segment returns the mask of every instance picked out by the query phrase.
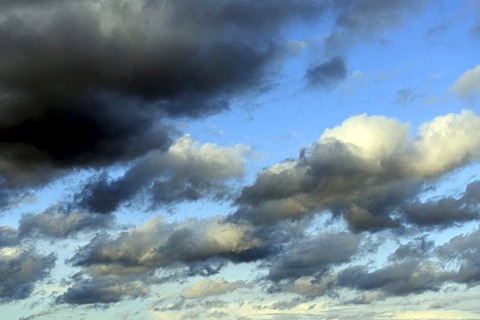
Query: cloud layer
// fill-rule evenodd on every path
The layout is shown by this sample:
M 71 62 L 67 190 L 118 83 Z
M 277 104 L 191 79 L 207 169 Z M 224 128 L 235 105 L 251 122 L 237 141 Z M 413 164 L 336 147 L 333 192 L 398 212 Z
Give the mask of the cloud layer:
M 480 128 L 480 118 L 470 111 L 438 117 L 419 126 L 417 137 L 411 138 L 408 133 L 408 126 L 393 119 L 377 116 L 360 115 L 347 119 L 339 126 L 325 131 L 317 142 L 309 148 L 302 151 L 299 158 L 275 165 L 258 174 L 256 181 L 251 185 L 244 188 L 237 202 L 240 208 L 235 214 L 236 218 L 244 219 L 255 224 L 273 224 L 284 219 L 295 219 L 317 212 L 328 211 L 345 219 L 352 231 L 357 232 L 368 230 L 372 231 L 387 228 L 399 228 L 405 220 L 419 225 L 440 224 L 431 213 L 430 221 L 420 221 L 415 214 L 416 197 L 428 186 L 447 172 L 479 160 L 480 139 L 476 133 Z M 460 216 L 450 216 L 450 219 L 476 220 L 477 216 L 474 212 Z M 451 203 L 460 209 L 462 203 Z M 448 220 L 448 214 L 444 213 L 442 218 Z M 429 204 L 423 204 L 424 210 Z M 422 215 L 429 215 L 423 211 Z

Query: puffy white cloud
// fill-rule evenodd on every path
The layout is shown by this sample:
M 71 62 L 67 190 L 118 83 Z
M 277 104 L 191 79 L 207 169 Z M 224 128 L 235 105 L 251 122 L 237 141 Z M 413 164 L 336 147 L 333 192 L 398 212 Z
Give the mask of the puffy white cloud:
M 319 139 L 319 145 L 335 142 L 340 142 L 348 148 L 354 155 L 380 166 L 392 156 L 396 153 L 401 152 L 401 149 L 406 147 L 409 127 L 405 124 L 401 123 L 394 119 L 387 118 L 382 116 L 368 116 L 366 113 L 361 115 L 352 117 L 344 121 L 341 125 L 331 129 L 326 129 Z
M 480 160 L 480 117 L 470 110 L 464 110 L 459 114 L 450 114 L 443 116 L 436 117 L 431 121 L 420 126 L 418 139 L 414 142 L 413 147 L 415 151 L 414 155 L 410 160 L 410 164 L 414 174 L 427 175 L 437 175 L 475 161 Z

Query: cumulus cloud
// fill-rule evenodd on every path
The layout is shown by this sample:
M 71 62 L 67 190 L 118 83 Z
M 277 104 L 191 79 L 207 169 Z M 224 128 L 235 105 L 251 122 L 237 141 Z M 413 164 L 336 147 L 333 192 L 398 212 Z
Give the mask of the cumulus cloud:
M 106 213 L 114 211 L 121 204 L 133 198 L 141 191 L 146 191 L 154 205 L 169 204 L 187 200 L 196 200 L 209 196 L 220 198 L 227 196 L 228 192 L 225 182 L 231 179 L 240 178 L 244 173 L 244 157 L 248 151 L 247 147 L 239 145 L 228 148 L 223 148 L 213 144 L 200 144 L 187 135 L 176 141 L 165 153 L 159 152 L 152 152 L 135 163 L 120 178 L 110 179 L 105 173 L 92 179 L 76 197 L 79 206 L 95 212 Z
M 480 137 L 477 133 L 480 129 L 480 118 L 471 111 L 463 111 L 458 114 L 450 114 L 438 117 L 421 125 L 415 138 L 410 138 L 408 125 L 386 117 L 361 115 L 347 119 L 340 126 L 325 130 L 318 141 L 309 148 L 302 151 L 298 159 L 275 165 L 260 172 L 252 185 L 245 187 L 236 201 L 239 207 L 233 216 L 239 219 L 245 219 L 258 225 L 265 224 L 272 224 L 285 219 L 297 219 L 313 212 L 329 211 L 336 216 L 342 216 L 348 223 L 351 230 L 355 232 L 400 227 L 404 218 L 406 204 L 411 203 L 407 215 L 409 222 L 421 225 L 430 224 L 416 219 L 415 204 L 418 196 L 425 188 L 446 173 L 480 159 Z M 476 216 L 472 213 L 466 215 L 451 217 L 459 222 L 472 219 Z M 432 217 L 431 225 L 442 225 L 441 221 L 434 222 Z M 444 214 L 445 224 L 449 218 Z
M 34 249 L 18 246 L 9 246 L 0 248 L 0 302 L 6 302 L 21 299 L 25 299 L 29 297 L 33 290 L 35 283 L 43 279 L 49 275 L 51 269 L 54 267 L 56 258 L 54 254 L 46 255 L 40 255 L 36 253 Z
M 232 281 L 234 282 L 229 282 L 222 278 L 217 279 L 213 280 L 208 279 L 202 280 L 184 289 L 181 294 L 183 298 L 191 299 L 195 299 L 224 294 L 231 292 L 240 288 L 245 287 L 246 283 L 242 280 Z
M 21 237 L 27 237 L 44 236 L 54 238 L 66 238 L 70 236 L 73 236 L 80 232 L 85 231 L 104 230 L 113 225 L 114 216 L 110 216 L 79 211 L 74 210 L 69 212 L 57 207 L 52 207 L 39 214 L 26 214 L 21 217 L 19 224 L 19 232 Z
M 473 68 L 468 70 L 460 76 L 452 86 L 451 85 L 450 91 L 454 93 L 458 97 L 472 102 L 480 99 L 480 65 L 478 65 Z

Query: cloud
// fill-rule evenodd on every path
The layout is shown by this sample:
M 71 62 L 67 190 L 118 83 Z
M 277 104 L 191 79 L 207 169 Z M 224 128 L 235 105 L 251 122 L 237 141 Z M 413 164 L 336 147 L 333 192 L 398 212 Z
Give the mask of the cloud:
M 353 255 L 357 252 L 360 240 L 360 236 L 349 233 L 321 233 L 321 234 L 303 239 L 296 239 L 289 242 L 279 255 L 273 257 L 267 278 L 275 282 L 287 279 L 298 279 L 302 277 L 322 275 L 329 270 L 330 265 L 339 265 L 348 262 Z
M 480 218 L 479 212 L 480 196 L 480 181 L 476 181 L 467 185 L 463 196 L 458 199 L 446 196 L 439 199 L 423 202 L 418 201 L 407 204 L 403 210 L 407 220 L 414 223 L 419 226 L 436 226 L 446 228 L 468 221 L 476 220 Z
M 28 298 L 33 290 L 35 283 L 43 279 L 49 275 L 51 269 L 54 267 L 56 258 L 54 254 L 46 255 L 40 255 L 36 253 L 34 249 L 17 246 L 6 247 L 0 248 L 0 302 L 5 302 Z
M 419 97 L 419 94 L 413 89 L 409 87 L 403 87 L 405 88 L 398 89 L 396 93 L 396 96 L 394 102 L 395 103 L 402 106 L 405 106 L 413 104 Z
M 77 233 L 87 231 L 104 230 L 113 225 L 114 217 L 112 216 L 103 215 L 79 211 L 66 212 L 60 208 L 56 207 L 52 207 L 39 214 L 26 214 L 21 217 L 19 224 L 19 232 L 21 237 L 25 237 L 44 236 L 54 238 L 65 238 L 76 235 Z
M 209 196 L 220 198 L 227 196 L 228 192 L 225 182 L 232 179 L 239 178 L 244 174 L 244 157 L 248 151 L 247 147 L 239 145 L 228 148 L 223 148 L 213 144 L 206 144 L 202 145 L 193 140 L 190 136 L 186 135 L 177 140 L 165 153 L 159 152 L 152 152 L 134 163 L 120 178 L 110 179 L 107 174 L 103 174 L 92 180 L 75 197 L 79 206 L 95 212 L 106 213 L 112 212 L 125 202 L 132 199 L 142 191 L 149 195 L 154 205 L 162 205 L 176 203 L 181 201 L 196 200 Z
M 351 266 L 340 272 L 337 280 L 339 286 L 363 290 L 379 290 L 388 295 L 396 295 L 400 296 L 431 291 L 438 291 L 443 283 L 451 279 L 452 273 L 448 272 L 442 270 L 441 266 L 430 261 L 425 261 L 413 259 L 408 260 L 388 265 L 373 271 L 368 271 L 368 266 Z
M 409 129 L 407 125 L 386 117 L 362 115 L 351 117 L 335 128 L 325 130 L 320 139 L 302 152 L 297 160 L 289 160 L 266 169 L 258 174 L 254 183 L 244 188 L 236 201 L 239 208 L 233 215 L 237 219 L 246 220 L 258 225 L 273 224 L 285 219 L 296 219 L 315 212 L 329 211 L 335 216 L 342 216 L 348 223 L 351 230 L 355 232 L 400 227 L 404 213 L 402 211 L 408 203 L 415 203 L 419 194 L 444 174 L 480 159 L 480 138 L 477 133 L 480 129 L 480 118 L 471 111 L 463 111 L 459 114 L 449 114 L 435 118 L 419 127 L 417 138 L 411 138 L 408 133 Z M 415 220 L 413 204 L 410 208 L 410 222 L 421 224 L 419 219 Z
M 95 278 L 94 279 L 84 280 L 78 282 L 57 298 L 57 303 L 63 303 L 80 305 L 85 304 L 93 304 L 98 303 L 105 304 L 118 302 L 125 299 L 133 299 L 145 296 L 149 293 L 149 287 L 141 282 L 135 283 L 131 282 L 125 283 L 119 283 L 111 278 L 111 280 L 103 278 L 99 279 Z
M 18 234 L 16 230 L 8 226 L 0 226 L 0 248 L 7 247 L 15 245 L 19 242 L 19 239 Z
M 436 252 L 443 261 L 457 261 L 459 264 L 459 269 L 453 280 L 457 282 L 472 285 L 478 284 L 480 281 L 480 269 L 479 267 L 480 261 L 479 257 L 480 253 L 480 230 L 478 228 L 469 234 L 456 236 L 446 243 L 436 249 Z
M 363 0 L 354 2 L 346 1 L 333 1 L 333 10 L 335 14 L 335 19 L 332 31 L 325 41 L 325 46 L 327 53 L 334 54 L 340 53 L 353 46 L 366 40 L 370 40 L 390 29 L 401 26 L 411 16 L 420 12 L 423 6 L 426 1 L 416 1 L 410 0 L 398 2 L 390 1 L 372 0 Z
M 310 67 L 307 71 L 305 76 L 307 81 L 309 85 L 313 87 L 317 87 L 330 88 L 336 86 L 340 82 L 345 79 L 347 75 L 347 71 L 344 59 L 339 57 L 334 57 L 326 62 Z
M 473 68 L 468 70 L 460 76 L 450 88 L 450 91 L 454 93 L 458 98 L 468 101 L 472 102 L 480 99 L 480 65 L 478 65 Z
M 80 3 L 68 1 L 23 1 L 14 4 L 3 2 L 0 17 L 0 41 L 4 44 L 0 50 L 0 146 L 3 151 L 0 157 L 0 173 L 3 185 L 8 188 L 19 188 L 41 185 L 74 168 L 97 168 L 131 160 L 154 150 L 164 150 L 169 147 L 172 128 L 162 124 L 167 119 L 182 117 L 201 117 L 228 108 L 231 97 L 265 90 L 272 77 L 276 61 L 282 58 L 284 49 L 282 35 L 284 28 L 294 21 L 312 21 L 324 12 L 325 5 L 310 1 L 243 2 L 189 1 L 104 1 L 100 2 L 87 0 Z
M 253 236 L 252 231 L 248 226 L 228 223 L 222 217 L 214 217 L 206 219 L 190 219 L 177 223 L 165 223 L 158 217 L 148 221 L 144 224 L 124 232 L 113 238 L 99 235 L 92 239 L 86 246 L 79 248 L 69 262 L 75 266 L 82 267 L 82 274 L 89 275 L 87 279 L 78 279 L 72 278 L 74 284 L 59 301 L 69 303 L 107 303 L 132 298 L 131 294 L 123 294 L 122 286 L 112 292 L 108 288 L 112 286 L 117 288 L 114 284 L 121 283 L 127 285 L 139 282 L 148 287 L 153 283 L 161 281 L 155 274 L 158 269 L 169 274 L 166 279 L 177 279 L 194 275 L 210 275 L 218 273 L 225 263 L 229 261 L 239 262 L 244 261 L 249 261 L 249 255 L 261 246 L 261 241 Z M 232 289 L 236 286 L 240 287 L 240 281 L 228 284 L 220 281 L 205 289 L 203 294 L 211 295 L 220 290 Z M 196 286 L 186 291 L 186 297 L 193 297 Z M 107 292 L 102 291 L 106 285 Z M 97 293 L 101 298 L 96 299 Z M 112 284 L 105 285 L 105 281 Z
M 245 287 L 246 283 L 242 280 L 232 281 L 234 282 L 229 282 L 222 278 L 218 278 L 220 279 L 212 280 L 208 279 L 202 280 L 182 290 L 181 296 L 187 299 L 195 299 L 207 297 L 211 296 L 222 295 L 233 291 L 239 288 Z
M 404 261 L 410 259 L 424 259 L 430 256 L 435 245 L 434 241 L 426 239 L 426 235 L 421 237 L 418 237 L 408 243 L 402 245 L 398 247 L 392 255 L 390 255 L 389 260 L 394 261 Z
M 142 225 L 122 233 L 118 237 L 111 239 L 100 236 L 96 237 L 86 246 L 78 250 L 70 262 L 77 266 L 88 267 L 91 274 L 114 274 L 118 271 L 124 272 L 139 273 L 160 268 L 174 268 L 184 266 L 195 268 L 196 264 L 218 259 L 242 259 L 242 254 L 246 254 L 261 245 L 260 240 L 252 236 L 250 228 L 246 225 L 234 224 L 226 222 L 220 216 L 207 219 L 188 219 L 181 223 L 165 223 L 158 217 L 148 221 Z

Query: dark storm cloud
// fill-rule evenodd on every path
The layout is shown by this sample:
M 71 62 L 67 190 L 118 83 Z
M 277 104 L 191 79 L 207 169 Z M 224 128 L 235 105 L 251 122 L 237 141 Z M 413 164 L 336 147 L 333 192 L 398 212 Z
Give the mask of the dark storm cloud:
M 243 155 L 248 152 L 247 148 L 240 145 L 229 148 L 222 148 L 212 144 L 201 145 L 188 136 L 184 136 L 178 140 L 164 153 L 151 153 L 133 164 L 120 178 L 110 179 L 106 173 L 100 175 L 92 179 L 75 198 L 79 205 L 95 212 L 106 213 L 114 211 L 120 205 L 132 199 L 142 191 L 149 197 L 153 205 L 166 205 L 185 200 L 196 200 L 209 196 L 216 198 L 223 198 L 227 193 L 225 182 L 232 179 L 241 177 L 244 173 Z
M 313 87 L 332 88 L 346 78 L 347 72 L 344 59 L 340 57 L 335 57 L 326 62 L 320 64 L 309 68 L 306 73 L 306 79 L 309 85 Z
M 35 283 L 47 277 L 55 264 L 56 257 L 52 254 L 44 256 L 35 253 L 34 250 L 20 247 L 5 248 L 0 250 L 0 302 L 6 302 L 21 299 L 25 299 L 29 297 L 33 290 Z
M 285 161 L 260 172 L 252 185 L 245 187 L 236 202 L 239 207 L 232 217 L 246 220 L 258 225 L 271 225 L 286 219 L 298 219 L 315 212 L 329 211 L 335 216 L 344 217 L 352 232 L 371 231 L 401 227 L 404 221 L 421 226 L 439 226 L 476 219 L 475 209 L 477 205 L 477 184 L 472 184 L 461 200 L 444 198 L 438 206 L 436 202 L 418 203 L 418 196 L 429 186 L 436 183 L 438 178 L 454 169 L 479 160 L 480 137 L 476 133 L 480 126 L 480 118 L 468 110 L 458 114 L 451 114 L 436 118 L 422 125 L 416 138 L 409 137 L 407 126 L 395 120 L 383 117 L 362 115 L 349 118 L 341 125 L 325 131 L 319 140 L 309 148 L 302 151 L 298 159 Z M 445 212 L 438 210 L 445 204 L 449 204 Z M 449 147 L 453 143 L 457 146 L 453 149 Z
M 230 96 L 252 90 L 263 90 L 269 80 L 274 63 L 282 54 L 281 29 L 290 22 L 313 19 L 323 12 L 325 5 L 312 1 L 241 2 L 227 1 L 207 1 L 106 1 L 99 4 L 94 1 L 81 2 L 43 1 L 41 6 L 31 1 L 0 3 L 5 9 L 0 16 L 0 110 L 0 145 L 2 149 L 0 172 L 7 187 L 19 187 L 44 183 L 59 174 L 59 169 L 70 169 L 74 167 L 97 167 L 135 158 L 153 149 L 165 149 L 170 143 L 169 134 L 172 130 L 159 124 L 162 119 L 177 116 L 198 117 L 228 108 Z
M 23 215 L 19 222 L 19 233 L 22 238 L 39 236 L 43 236 L 53 238 L 65 238 L 74 236 L 80 232 L 99 230 L 104 230 L 113 225 L 114 218 L 113 216 L 90 213 L 76 210 L 71 211 L 67 211 L 61 208 L 53 207 L 39 214 L 27 214 Z

